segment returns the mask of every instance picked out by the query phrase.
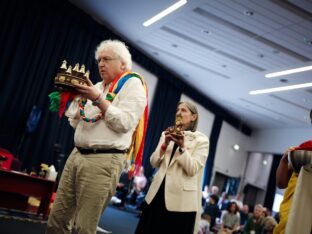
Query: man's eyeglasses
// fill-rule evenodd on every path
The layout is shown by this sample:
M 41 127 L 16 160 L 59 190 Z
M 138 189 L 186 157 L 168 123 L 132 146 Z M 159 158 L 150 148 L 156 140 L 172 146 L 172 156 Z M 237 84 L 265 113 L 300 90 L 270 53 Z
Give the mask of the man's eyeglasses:
M 105 63 L 109 63 L 110 61 L 118 59 L 118 57 L 112 57 L 114 58 L 110 57 L 99 57 L 96 61 L 97 64 L 100 64 L 101 62 L 101 61 Z

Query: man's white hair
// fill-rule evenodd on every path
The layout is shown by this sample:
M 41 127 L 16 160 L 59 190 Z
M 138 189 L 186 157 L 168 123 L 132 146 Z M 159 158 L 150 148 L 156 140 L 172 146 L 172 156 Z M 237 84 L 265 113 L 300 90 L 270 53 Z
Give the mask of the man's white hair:
M 100 43 L 97 48 L 95 52 L 95 59 L 97 60 L 99 57 L 99 53 L 104 50 L 109 49 L 110 49 L 114 52 L 116 56 L 120 57 L 121 60 L 125 65 L 126 70 L 131 70 L 132 68 L 132 58 L 128 48 L 125 44 L 125 43 L 118 40 L 112 40 L 108 39 L 110 40 L 105 40 Z

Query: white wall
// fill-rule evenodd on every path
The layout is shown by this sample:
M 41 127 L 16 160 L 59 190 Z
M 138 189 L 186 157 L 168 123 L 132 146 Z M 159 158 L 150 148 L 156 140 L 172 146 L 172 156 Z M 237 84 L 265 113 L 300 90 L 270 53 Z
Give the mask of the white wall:
M 271 168 L 273 160 L 273 156 L 270 154 L 265 154 L 253 152 L 254 153 L 250 153 L 248 157 L 246 171 L 244 177 L 244 185 L 249 184 L 253 185 L 264 190 L 266 190 L 270 173 Z
M 248 151 L 255 152 L 261 152 L 277 154 L 282 154 L 288 147 L 292 146 L 296 146 L 300 144 L 305 141 L 312 139 L 312 127 L 302 129 L 269 129 L 255 130 L 252 134 L 251 142 L 248 147 Z
M 188 101 L 196 105 L 197 108 L 199 113 L 199 117 L 198 126 L 197 130 L 203 133 L 209 138 L 211 133 L 212 128 L 215 116 L 201 105 L 191 99 L 191 98 L 184 94 L 182 94 L 180 100 L 183 101 Z
M 132 71 L 140 74 L 143 76 L 147 84 L 148 90 L 148 103 L 149 111 L 150 113 L 152 103 L 152 99 L 154 95 L 156 87 L 158 80 L 158 78 L 153 74 L 148 71 L 139 65 L 134 62 L 133 61 Z
M 249 137 L 240 132 L 226 122 L 223 122 L 222 125 L 220 135 L 218 140 L 215 158 L 214 165 L 214 170 L 213 175 L 217 171 L 228 176 L 233 177 L 242 177 L 244 174 L 245 167 L 247 159 L 247 153 L 246 149 L 248 145 L 249 141 Z M 240 144 L 240 150 L 236 151 L 231 147 L 235 144 Z

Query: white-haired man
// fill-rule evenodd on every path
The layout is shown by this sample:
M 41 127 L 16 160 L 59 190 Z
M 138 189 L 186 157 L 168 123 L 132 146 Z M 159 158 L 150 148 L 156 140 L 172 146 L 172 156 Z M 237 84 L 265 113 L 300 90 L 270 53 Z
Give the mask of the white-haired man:
M 75 129 L 75 147 L 68 159 L 64 168 L 53 207 L 49 217 L 46 233 L 53 234 L 71 233 L 72 226 L 75 222 L 75 232 L 86 234 L 94 234 L 101 215 L 115 191 L 121 172 L 125 165 L 127 152 L 132 145 L 132 137 L 146 111 L 147 99 L 147 93 L 145 83 L 142 77 L 135 73 L 131 73 L 132 62 L 131 55 L 124 43 L 117 40 L 107 40 L 100 43 L 95 52 L 95 56 L 102 81 L 94 85 L 87 79 L 88 85 L 75 85 L 81 97 L 76 97 L 66 113 L 70 123 Z

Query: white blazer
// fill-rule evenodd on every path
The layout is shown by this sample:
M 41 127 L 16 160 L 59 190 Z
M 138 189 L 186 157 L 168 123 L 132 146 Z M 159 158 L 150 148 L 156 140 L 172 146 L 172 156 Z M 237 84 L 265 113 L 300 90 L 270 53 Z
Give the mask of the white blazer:
M 201 212 L 202 181 L 202 177 L 206 161 L 208 156 L 209 142 L 208 138 L 202 133 L 198 132 L 184 131 L 184 136 L 185 152 L 181 154 L 177 148 L 170 163 L 168 166 L 174 143 L 171 141 L 166 150 L 165 154 L 160 157 L 160 149 L 165 138 L 164 131 L 162 134 L 160 140 L 156 149 L 153 153 L 150 158 L 151 165 L 159 169 L 155 175 L 145 199 L 148 204 L 150 204 L 157 192 L 165 176 L 166 176 L 165 187 L 165 203 L 167 210 L 179 212 Z

